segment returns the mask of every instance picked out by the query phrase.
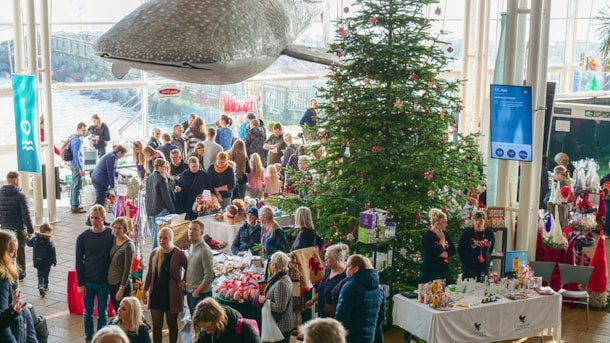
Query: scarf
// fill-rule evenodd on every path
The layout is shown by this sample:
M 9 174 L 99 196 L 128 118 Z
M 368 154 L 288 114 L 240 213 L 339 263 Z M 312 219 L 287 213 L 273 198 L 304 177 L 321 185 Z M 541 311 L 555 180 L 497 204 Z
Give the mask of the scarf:
M 271 288 L 272 285 L 280 280 L 283 276 L 287 275 L 287 273 L 285 272 L 279 272 L 277 273 L 272 275 L 270 279 L 268 281 L 267 285 L 265 289 L 265 295 L 267 295 L 267 291 Z
M 219 167 L 217 163 L 214 163 L 214 169 L 216 173 L 222 173 L 228 168 L 229 164 L 228 161 L 223 168 Z

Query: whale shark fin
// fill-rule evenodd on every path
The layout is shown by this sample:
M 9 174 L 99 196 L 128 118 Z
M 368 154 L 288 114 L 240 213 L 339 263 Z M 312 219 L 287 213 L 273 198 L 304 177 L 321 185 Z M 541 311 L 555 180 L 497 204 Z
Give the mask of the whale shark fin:
M 117 63 L 113 63 L 111 69 L 112 73 L 115 77 L 119 79 L 123 79 L 125 75 L 129 72 L 130 68 L 130 67 Z
M 329 53 L 325 48 L 321 48 L 302 46 L 303 45 L 289 44 L 282 52 L 282 54 L 301 60 L 307 61 L 320 64 L 328 65 L 337 64 L 341 64 L 341 60 L 334 54 Z

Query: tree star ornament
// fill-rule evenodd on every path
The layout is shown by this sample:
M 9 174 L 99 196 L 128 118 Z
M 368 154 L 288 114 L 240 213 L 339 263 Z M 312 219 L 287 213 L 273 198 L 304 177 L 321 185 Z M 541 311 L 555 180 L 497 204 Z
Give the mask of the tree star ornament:
M 434 177 L 434 173 L 433 170 L 428 170 L 424 172 L 424 178 L 429 181 Z
M 344 38 L 347 36 L 347 30 L 345 28 L 341 27 L 339 27 L 338 31 L 340 36 Z
M 404 104 L 403 101 L 401 101 L 398 97 L 394 103 L 394 107 L 398 109 L 402 109 Z

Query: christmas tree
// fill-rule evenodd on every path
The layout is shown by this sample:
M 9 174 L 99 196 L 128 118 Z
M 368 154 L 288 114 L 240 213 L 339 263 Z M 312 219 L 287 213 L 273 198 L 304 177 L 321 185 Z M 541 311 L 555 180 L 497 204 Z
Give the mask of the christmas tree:
M 317 231 L 331 243 L 339 241 L 354 243 L 359 221 L 359 213 L 366 208 L 377 208 L 389 211 L 392 221 L 397 223 L 397 235 L 394 252 L 394 278 L 393 291 L 399 291 L 417 283 L 420 265 L 421 237 L 428 223 L 428 210 L 434 207 L 444 209 L 449 218 L 449 231 L 456 243 L 460 234 L 458 212 L 466 203 L 468 194 L 480 186 L 482 164 L 479 158 L 476 135 L 464 137 L 456 132 L 455 117 L 460 111 L 459 82 L 438 77 L 445 70 L 453 48 L 441 40 L 442 34 L 430 34 L 432 18 L 424 17 L 426 7 L 435 1 L 393 0 L 361 0 L 343 10 L 354 14 L 336 23 L 337 38 L 329 49 L 343 60 L 341 64 L 330 67 L 327 84 L 319 89 L 322 113 L 316 128 L 325 139 L 308 149 L 318 157 L 309 164 L 318 173 L 318 181 L 308 186 L 310 190 L 303 199 L 286 198 L 278 204 L 289 209 L 303 205 L 312 208 Z M 457 274 L 459 264 L 458 257 L 451 261 Z M 382 274 L 387 284 L 390 273 L 388 268 Z M 441 8 L 433 9 L 433 15 L 441 15 Z M 384 249 L 391 249 L 393 244 L 387 244 Z

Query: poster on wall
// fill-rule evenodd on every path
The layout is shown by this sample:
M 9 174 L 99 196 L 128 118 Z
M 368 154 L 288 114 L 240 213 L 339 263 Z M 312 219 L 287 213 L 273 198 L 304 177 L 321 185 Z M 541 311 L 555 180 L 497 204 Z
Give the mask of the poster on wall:
M 490 119 L 491 153 L 492 158 L 532 162 L 532 90 L 531 86 L 519 86 L 492 84 L 490 87 L 490 95 L 491 115 Z

